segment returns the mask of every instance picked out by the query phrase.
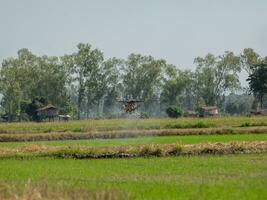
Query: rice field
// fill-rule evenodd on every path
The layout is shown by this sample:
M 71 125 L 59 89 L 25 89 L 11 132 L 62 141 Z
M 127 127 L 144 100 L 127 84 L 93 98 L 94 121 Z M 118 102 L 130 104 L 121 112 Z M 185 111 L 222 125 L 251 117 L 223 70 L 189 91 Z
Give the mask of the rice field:
M 102 131 L 122 130 L 145 129 L 145 130 L 152 129 L 159 129 L 186 128 L 201 128 L 224 127 L 244 127 L 263 126 L 267 126 L 267 117 L 261 116 L 256 116 L 252 117 L 229 117 L 207 118 L 187 118 L 171 119 L 167 118 L 157 119 L 118 119 L 96 120 L 86 120 L 63 122 L 48 122 L 36 123 L 32 122 L 18 123 L 0 123 L 0 133 L 38 133 L 61 132 L 79 132 Z
M 0 123 L 0 199 L 94 199 L 267 199 L 267 117 L 224 117 L 201 119 L 196 118 L 166 119 L 125 119 L 71 121 L 67 122 L 19 123 Z
M 267 141 L 267 134 L 263 133 L 259 134 L 246 134 L 224 135 L 204 135 L 200 137 L 199 135 L 179 136 L 164 136 L 144 137 L 128 138 L 108 139 L 104 139 L 82 140 L 70 140 L 48 141 L 43 141 L 21 142 L 2 142 L 0 147 L 12 147 L 16 148 L 21 147 L 28 145 L 36 145 L 59 146 L 82 146 L 95 147 L 124 146 L 129 145 L 152 144 L 190 144 L 207 143 L 220 142 L 243 141 Z
M 77 196 L 82 195 L 82 199 L 221 199 L 225 200 L 232 199 L 239 199 L 262 200 L 266 199 L 267 193 L 267 167 L 266 162 L 267 158 L 267 154 L 248 154 L 246 155 L 207 156 L 172 157 L 152 158 L 110 159 L 87 160 L 59 159 L 44 159 L 22 160 L 11 159 L 5 160 L 0 160 L 1 191 L 6 191 L 5 199 L 12 198 L 14 193 L 26 199 L 34 199 L 29 197 L 33 196 L 45 199 L 78 199 Z M 2 198 L 5 195 L 1 192 Z

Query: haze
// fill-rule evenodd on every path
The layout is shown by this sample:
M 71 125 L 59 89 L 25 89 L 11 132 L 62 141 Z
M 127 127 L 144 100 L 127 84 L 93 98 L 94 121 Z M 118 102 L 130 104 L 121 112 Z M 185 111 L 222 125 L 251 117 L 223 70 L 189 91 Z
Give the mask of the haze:
M 44 1 L 36 0 L 0 0 L 0 60 L 16 55 L 17 50 L 21 48 L 28 48 L 35 53 L 41 55 L 45 54 L 58 56 L 76 51 L 76 45 L 80 42 L 89 43 L 103 51 L 106 57 L 114 57 L 125 58 L 131 53 L 149 54 L 157 58 L 163 58 L 183 69 L 194 69 L 193 61 L 196 56 L 204 56 L 209 52 L 217 55 L 229 50 L 239 54 L 245 48 L 251 47 L 262 56 L 267 56 L 267 1 L 263 0 L 252 1 L 246 0 L 226 0 L 222 1 L 214 0 L 190 1 L 136 0 L 132 1 L 126 0 L 115 0 L 111 1 L 97 0 L 78 0 L 74 1 L 58 0 L 48 0 Z

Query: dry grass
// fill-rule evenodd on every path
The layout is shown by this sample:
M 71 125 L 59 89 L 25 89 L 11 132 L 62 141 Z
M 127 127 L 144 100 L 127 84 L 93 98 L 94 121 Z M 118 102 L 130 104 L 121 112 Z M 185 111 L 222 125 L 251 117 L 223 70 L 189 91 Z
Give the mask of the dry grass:
M 144 136 L 176 136 L 199 135 L 212 135 L 243 134 L 248 134 L 267 133 L 267 127 L 245 127 L 243 128 L 206 128 L 198 129 L 200 128 L 188 129 L 167 129 L 145 130 L 128 130 L 108 131 L 80 133 L 67 132 L 61 133 L 56 132 L 50 133 L 45 133 L 13 134 L 0 134 L 0 142 L 5 142 L 28 141 L 41 141 L 64 140 L 70 140 L 93 139 L 102 139 L 125 138 L 130 138 Z
M 129 195 L 120 191 L 115 190 L 99 191 L 90 191 L 83 189 L 73 189 L 66 185 L 60 184 L 55 185 L 52 187 L 47 183 L 43 181 L 41 183 L 35 184 L 31 183 L 29 180 L 23 187 L 13 184 L 0 184 L 0 199 L 3 200 L 64 200 L 112 200 L 125 199 L 129 199 Z
M 267 152 L 267 141 L 255 141 L 251 142 L 240 142 L 218 143 L 197 144 L 193 145 L 166 144 L 162 145 L 143 145 L 131 146 L 109 147 L 88 147 L 74 146 L 70 147 L 68 146 L 54 147 L 42 145 L 26 145 L 20 148 L 0 148 L 0 158 L 4 159 L 7 158 L 20 158 L 43 157 L 70 158 L 82 159 L 87 158 L 116 158 L 135 157 L 166 156 L 192 155 L 217 154 L 221 155 L 222 154 L 250 153 L 262 153 Z

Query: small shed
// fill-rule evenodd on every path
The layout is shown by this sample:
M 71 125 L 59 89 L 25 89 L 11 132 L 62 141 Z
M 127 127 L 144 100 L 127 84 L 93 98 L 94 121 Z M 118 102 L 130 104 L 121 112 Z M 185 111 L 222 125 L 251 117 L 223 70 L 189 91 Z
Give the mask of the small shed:
M 261 110 L 261 114 L 265 116 L 267 116 L 267 108 L 265 108 Z
M 203 117 L 210 117 L 217 116 L 219 115 L 219 111 L 217 107 L 215 106 L 203 106 L 205 107 L 201 107 L 201 109 L 200 116 Z
M 37 110 L 38 117 L 39 115 L 41 119 L 49 118 L 49 120 L 52 119 L 54 119 L 54 117 L 57 117 L 59 112 L 58 113 L 58 109 L 54 106 L 50 104 Z
M 59 119 L 60 120 L 67 121 L 72 117 L 69 115 L 58 115 Z
M 188 117 L 193 117 L 191 118 L 195 117 L 198 117 L 198 113 L 194 111 L 190 110 L 189 110 L 185 112 L 185 116 Z
M 267 116 L 267 109 L 265 108 L 263 109 L 252 110 L 250 113 L 253 115 L 260 115 Z

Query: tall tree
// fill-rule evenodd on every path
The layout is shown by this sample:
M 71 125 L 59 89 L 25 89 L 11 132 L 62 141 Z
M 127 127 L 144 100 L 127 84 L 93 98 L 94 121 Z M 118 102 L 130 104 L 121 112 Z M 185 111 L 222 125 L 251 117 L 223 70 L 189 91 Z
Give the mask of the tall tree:
M 39 57 L 33 54 L 28 49 L 22 49 L 18 51 L 18 57 L 4 60 L 0 73 L 0 91 L 3 95 L 2 104 L 8 116 L 10 121 L 14 120 L 16 118 L 20 120 L 22 115 L 26 110 L 27 104 L 31 104 L 33 100 L 42 98 L 46 99 L 48 103 L 51 103 L 57 106 L 63 110 L 65 110 L 69 101 L 66 89 L 67 76 L 65 68 L 62 66 L 57 57 L 46 57 L 48 56 Z
M 249 83 L 250 90 L 254 95 L 260 102 L 261 109 L 263 106 L 263 100 L 265 96 L 267 93 L 267 63 L 265 62 L 263 62 L 259 64 L 256 64 L 253 68 L 252 72 L 247 80 Z
M 32 92 L 32 88 L 35 84 L 35 80 L 33 80 L 36 75 L 35 70 L 37 62 L 36 61 L 36 56 L 31 53 L 28 49 L 20 49 L 18 52 L 18 58 L 13 58 L 7 59 L 3 61 L 2 66 L 0 73 L 0 79 L 1 83 L 0 86 L 0 90 L 3 96 L 2 103 L 3 108 L 4 107 L 5 111 L 8 116 L 8 121 L 12 121 L 16 118 L 21 119 L 22 110 L 21 106 L 22 102 L 29 101 L 31 97 Z
M 254 66 L 260 62 L 261 62 L 261 58 L 259 54 L 255 52 L 252 48 L 245 48 L 242 53 L 240 57 L 242 59 L 240 59 L 243 69 L 249 74 L 251 74 L 253 71 L 253 66 Z
M 239 88 L 240 84 L 238 74 L 241 70 L 240 63 L 240 59 L 237 55 L 236 57 L 233 52 L 226 51 L 224 55 L 216 57 L 214 55 L 210 54 L 203 58 L 199 57 L 194 60 L 197 66 L 196 73 L 196 89 L 198 100 L 203 99 L 206 105 L 210 105 L 210 106 L 214 105 L 221 106 L 224 99 L 226 93 L 233 91 L 238 88 Z
M 150 56 L 143 56 L 139 54 L 131 54 L 125 62 L 122 68 L 122 82 L 124 89 L 124 97 L 129 98 L 134 97 L 132 98 L 141 99 L 145 101 L 145 106 L 147 111 L 151 111 L 152 105 L 155 99 L 159 97 L 160 89 L 162 82 L 163 69 L 166 67 L 166 60 L 157 60 Z M 155 111 L 155 109 L 152 110 Z
M 186 108 L 187 109 L 191 109 L 192 107 L 192 103 L 191 101 L 193 93 L 192 92 L 193 80 L 193 76 L 194 76 L 192 72 L 187 70 L 186 71 L 182 71 L 178 69 L 174 66 L 168 66 L 168 69 L 169 68 L 164 77 L 164 83 L 162 87 L 161 99 L 162 103 L 166 105 L 166 106 L 170 105 L 174 105 Z
M 119 69 L 123 62 L 122 60 L 116 58 L 112 58 L 107 60 L 103 63 L 104 67 L 105 86 L 105 92 L 103 109 L 105 115 L 110 115 L 115 113 L 112 112 L 116 111 L 115 108 L 116 110 L 117 99 L 121 94 L 122 87 L 120 77 L 120 73 Z
M 69 66 L 72 72 L 72 79 L 77 87 L 77 104 L 78 114 L 77 118 L 80 119 L 81 117 L 81 113 L 83 102 L 84 104 L 87 97 L 87 105 L 91 104 L 93 97 L 97 91 L 98 88 L 96 87 L 98 79 L 99 72 L 99 68 L 104 59 L 103 54 L 100 50 L 94 49 L 88 44 L 81 43 L 77 45 L 78 52 L 74 53 L 71 55 L 65 55 L 63 59 L 64 63 Z M 93 89 L 93 94 L 92 92 Z

